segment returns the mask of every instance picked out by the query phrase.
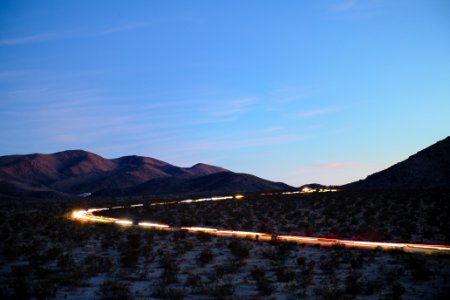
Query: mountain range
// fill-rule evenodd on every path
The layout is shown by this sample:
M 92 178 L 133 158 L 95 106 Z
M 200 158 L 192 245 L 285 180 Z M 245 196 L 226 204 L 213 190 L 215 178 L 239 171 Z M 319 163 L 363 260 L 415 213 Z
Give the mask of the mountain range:
M 200 163 L 188 168 L 182 168 L 154 158 L 139 156 L 126 156 L 115 159 L 106 159 L 96 154 L 81 150 L 70 150 L 51 154 L 12 155 L 0 157 L 0 195 L 16 197 L 57 197 L 72 196 L 87 193 L 98 195 L 140 195 L 144 194 L 159 195 L 164 194 L 199 193 L 248 192 L 271 190 L 288 190 L 293 188 L 285 184 L 268 181 L 252 175 L 236 173 L 220 167 Z
M 21 197 L 44 198 L 66 197 L 89 193 L 95 196 L 209 194 L 245 192 L 278 191 L 286 191 L 296 189 L 286 184 L 265 180 L 253 175 L 238 173 L 219 167 L 200 163 L 188 168 L 182 168 L 154 158 L 139 156 L 126 156 L 114 159 L 107 159 L 93 153 L 81 150 L 71 150 L 50 154 L 9 155 L 0 157 L 0 197 Z M 339 187 L 346 190 L 361 189 L 418 189 L 441 188 L 450 189 L 450 136 L 382 171 L 370 175 L 365 179 L 350 183 Z M 317 183 L 312 186 L 323 186 Z

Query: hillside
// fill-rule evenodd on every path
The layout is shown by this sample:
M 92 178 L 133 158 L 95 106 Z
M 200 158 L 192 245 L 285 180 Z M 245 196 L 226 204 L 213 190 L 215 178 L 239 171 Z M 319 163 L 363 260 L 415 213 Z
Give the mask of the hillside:
M 96 154 L 81 150 L 70 150 L 51 154 L 12 155 L 0 157 L 0 195 L 7 197 L 34 197 L 39 198 L 72 196 L 84 193 L 92 193 L 98 195 L 130 195 L 153 194 L 157 195 L 168 194 L 176 194 L 201 193 L 278 190 L 292 188 L 284 184 L 271 182 L 251 175 L 243 174 L 237 174 L 220 167 L 199 163 L 187 168 L 179 167 L 154 158 L 139 156 L 126 156 L 114 159 L 106 159 Z
M 450 137 L 448 137 L 426 148 L 411 156 L 407 159 L 392 166 L 382 171 L 370 175 L 365 179 L 342 186 L 342 188 L 349 189 L 411 189 L 450 188 Z
M 292 190 L 292 187 L 283 183 L 273 182 L 259 178 L 253 175 L 229 172 L 220 172 L 208 175 L 193 177 L 173 177 L 157 178 L 136 186 L 121 190 L 115 189 L 108 189 L 100 191 L 95 195 L 103 196 L 122 195 L 163 195 L 194 194 L 208 194 L 227 193 L 246 192 L 271 191 Z

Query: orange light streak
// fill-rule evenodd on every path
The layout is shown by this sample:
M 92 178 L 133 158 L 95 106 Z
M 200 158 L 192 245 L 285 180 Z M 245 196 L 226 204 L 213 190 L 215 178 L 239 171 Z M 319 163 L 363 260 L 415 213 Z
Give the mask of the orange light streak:
M 174 231 L 183 230 L 195 233 L 201 232 L 218 236 L 232 236 L 244 238 L 248 238 L 262 240 L 266 241 L 274 238 L 279 241 L 296 242 L 300 244 L 314 244 L 324 246 L 333 246 L 337 244 L 347 247 L 351 247 L 367 249 L 398 249 L 411 252 L 422 252 L 426 251 L 450 253 L 450 246 L 446 245 L 403 243 L 383 242 L 361 241 L 346 240 L 304 236 L 278 235 L 267 233 L 244 231 L 239 231 L 202 227 L 174 227 L 164 224 L 145 222 L 140 222 L 136 225 L 149 228 Z M 95 222 L 103 222 L 114 223 L 125 226 L 132 226 L 133 222 L 129 220 L 125 220 L 94 215 L 94 212 L 109 210 L 109 208 L 91 208 L 86 210 L 76 210 L 71 213 L 71 218 L 77 220 Z M 150 206 L 197 202 L 210 201 L 217 201 L 231 199 L 242 199 L 242 195 L 218 197 L 196 199 L 196 200 L 189 199 L 178 201 L 151 203 Z M 140 207 L 144 204 L 136 204 L 129 207 Z M 116 206 L 111 209 L 125 208 L 122 206 Z
M 143 222 L 139 222 L 138 225 L 141 226 L 148 227 L 163 228 L 167 228 L 167 229 L 171 227 L 168 225 L 155 223 Z

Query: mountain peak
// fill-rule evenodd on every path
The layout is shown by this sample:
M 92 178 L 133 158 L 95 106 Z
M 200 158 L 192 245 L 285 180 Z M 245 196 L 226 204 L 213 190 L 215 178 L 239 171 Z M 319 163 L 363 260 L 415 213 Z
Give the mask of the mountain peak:
M 202 163 L 198 163 L 189 168 L 187 168 L 192 174 L 197 175 L 207 175 L 216 173 L 221 172 L 232 172 L 228 170 L 220 167 L 215 166 Z
M 345 185 L 344 188 L 353 189 L 386 189 L 397 188 L 401 189 L 418 188 L 450 188 L 450 136 L 412 155 L 407 159 L 392 166 L 382 171 L 370 175 L 365 179 Z
M 115 188 L 122 189 L 138 185 L 153 179 L 165 177 L 183 178 L 194 177 L 229 171 L 219 167 L 199 163 L 189 168 L 182 168 L 154 158 L 135 155 L 125 156 L 114 159 L 107 159 L 94 153 L 78 149 L 62 151 L 51 154 L 44 154 L 38 153 L 26 155 L 13 155 L 0 157 L 0 179 L 3 183 L 4 190 L 0 186 L 0 194 L 9 195 L 13 189 L 25 191 L 17 194 L 30 195 L 37 191 L 35 187 L 46 190 L 68 194 L 77 194 Z

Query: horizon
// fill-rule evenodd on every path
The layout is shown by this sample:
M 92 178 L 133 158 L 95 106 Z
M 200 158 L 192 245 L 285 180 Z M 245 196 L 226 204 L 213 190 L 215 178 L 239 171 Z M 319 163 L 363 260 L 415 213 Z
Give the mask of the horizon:
M 63 152 L 76 152 L 78 151 L 91 153 L 110 160 L 119 159 L 125 157 L 129 157 L 136 156 L 159 160 L 152 157 L 145 156 L 141 156 L 133 154 L 117 157 L 107 158 L 100 154 L 88 151 L 81 149 L 69 149 L 65 150 L 51 153 L 39 153 L 17 154 L 12 155 L 52 155 Z M 389 168 L 397 164 L 406 160 L 410 157 L 420 152 L 425 149 L 435 145 L 436 144 L 442 142 L 450 137 L 448 136 L 444 138 L 423 149 L 417 150 L 417 152 L 412 154 L 406 158 L 396 162 L 386 168 Z M 312 182 L 306 182 L 299 185 L 290 185 L 293 187 L 299 187 L 306 186 L 312 184 L 320 184 L 328 186 L 340 186 L 337 184 L 323 184 L 319 182 L 315 182 L 311 181 Z M 369 176 L 384 170 L 385 169 L 381 169 L 374 172 L 375 173 L 368 174 L 362 178 L 351 182 L 347 182 L 339 185 L 344 185 L 366 179 Z M 182 166 L 174 165 L 169 162 L 165 162 L 172 165 L 183 168 L 189 168 L 205 163 L 199 162 L 192 165 Z M 220 167 L 219 165 L 214 167 Z M 233 172 L 233 170 L 227 170 Z M 254 173 L 249 175 L 255 175 Z M 246 173 L 244 172 L 238 172 L 241 173 Z M 283 183 L 285 182 L 280 182 Z
M 109 159 L 130 155 L 148 156 L 180 167 L 204 163 L 296 186 L 315 182 L 327 185 L 338 185 L 356 181 L 390 166 L 447 137 L 450 130 L 450 87 L 447 82 L 450 75 L 449 3 L 445 1 L 347 1 L 287 2 L 283 5 L 262 1 L 235 2 L 175 1 L 170 3 L 137 1 L 127 5 L 109 1 L 90 2 L 4 1 L 0 6 L 0 140 L 0 155 L 39 153 L 53 153 L 70 149 L 82 149 Z

